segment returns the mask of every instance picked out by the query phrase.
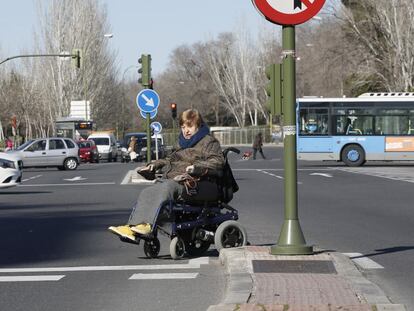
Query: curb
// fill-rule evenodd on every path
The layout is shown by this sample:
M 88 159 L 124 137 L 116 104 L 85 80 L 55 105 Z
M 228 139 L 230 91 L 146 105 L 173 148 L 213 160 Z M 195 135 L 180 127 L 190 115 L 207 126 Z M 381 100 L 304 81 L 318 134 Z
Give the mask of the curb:
M 364 277 L 349 257 L 337 252 L 326 252 L 331 257 L 338 275 L 342 277 L 349 283 L 356 293 L 359 299 L 362 303 L 358 306 L 334 306 L 328 305 L 314 306 L 296 306 L 292 305 L 286 309 L 286 305 L 275 305 L 249 304 L 248 302 L 252 294 L 254 294 L 254 284 L 252 275 L 250 269 L 250 263 L 247 259 L 245 246 L 240 248 L 222 249 L 219 256 L 220 262 L 224 265 L 227 277 L 224 298 L 220 304 L 210 306 L 206 311 L 223 311 L 246 310 L 322 310 L 329 306 L 327 310 L 365 310 L 388 311 L 406 311 L 405 306 L 400 304 L 393 304 L 381 289 L 381 288 Z

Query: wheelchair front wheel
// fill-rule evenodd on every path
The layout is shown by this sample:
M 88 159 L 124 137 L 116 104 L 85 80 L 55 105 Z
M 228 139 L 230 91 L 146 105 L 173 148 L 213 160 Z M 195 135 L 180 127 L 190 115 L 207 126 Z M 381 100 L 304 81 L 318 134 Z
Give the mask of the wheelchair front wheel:
M 219 225 L 215 233 L 214 241 L 217 251 L 219 251 L 223 248 L 228 248 L 244 246 L 247 244 L 247 234 L 245 229 L 236 221 L 232 220 L 228 220 Z
M 160 251 L 160 241 L 157 239 L 159 238 L 155 238 L 150 240 L 145 240 L 144 245 L 144 251 L 145 255 L 149 258 L 156 258 L 158 255 Z
M 173 260 L 174 259 L 175 260 L 183 258 L 185 254 L 185 245 L 184 241 L 180 238 L 176 236 L 176 237 L 173 238 L 170 243 L 170 254 Z

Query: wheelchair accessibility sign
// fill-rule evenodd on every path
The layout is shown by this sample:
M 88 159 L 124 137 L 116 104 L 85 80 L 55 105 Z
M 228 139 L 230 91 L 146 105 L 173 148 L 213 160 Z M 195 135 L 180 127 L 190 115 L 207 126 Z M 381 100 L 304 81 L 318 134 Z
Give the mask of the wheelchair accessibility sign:
M 310 19 L 318 13 L 321 9 L 325 3 L 325 0 L 252 0 L 253 4 L 260 13 L 268 20 L 276 24 L 283 25 L 295 25 L 303 23 Z

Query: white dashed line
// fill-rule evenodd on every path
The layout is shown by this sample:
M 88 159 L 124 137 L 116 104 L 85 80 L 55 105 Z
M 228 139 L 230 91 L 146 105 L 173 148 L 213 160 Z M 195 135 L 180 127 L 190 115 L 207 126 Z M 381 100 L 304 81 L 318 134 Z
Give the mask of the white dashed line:
M 33 184 L 23 185 L 19 185 L 19 187 L 45 187 L 64 186 L 75 186 L 100 185 L 114 185 L 117 183 L 113 182 L 105 182 L 101 183 L 80 183 L 72 184 L 74 183 L 56 184 Z
M 32 275 L 30 276 L 0 276 L 0 282 L 29 282 L 50 281 L 58 281 L 65 277 L 65 275 L 40 275 L 34 276 L 36 275 Z
M 334 177 L 330 174 L 324 173 L 312 173 L 309 175 L 314 176 L 321 176 L 329 178 L 330 178 Z

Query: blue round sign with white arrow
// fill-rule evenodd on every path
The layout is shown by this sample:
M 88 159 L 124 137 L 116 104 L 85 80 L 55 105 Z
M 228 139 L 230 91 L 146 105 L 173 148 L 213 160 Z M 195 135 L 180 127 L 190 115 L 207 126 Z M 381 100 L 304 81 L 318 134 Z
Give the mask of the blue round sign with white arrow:
M 152 119 L 156 117 L 158 110 L 155 110 L 150 112 L 145 112 L 141 110 L 140 109 L 140 113 L 143 118 L 146 119 L 147 115 L 146 117 L 147 113 L 151 114 L 150 115 L 150 119 Z
M 153 130 L 155 135 L 156 134 L 157 134 L 161 132 L 162 130 L 162 126 L 160 122 L 155 121 L 151 123 L 150 126 Z
M 136 99 L 137 105 L 140 110 L 145 113 L 149 113 L 153 111 L 157 110 L 158 107 L 160 103 L 160 101 L 158 93 L 151 89 L 142 89 L 138 94 Z

